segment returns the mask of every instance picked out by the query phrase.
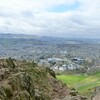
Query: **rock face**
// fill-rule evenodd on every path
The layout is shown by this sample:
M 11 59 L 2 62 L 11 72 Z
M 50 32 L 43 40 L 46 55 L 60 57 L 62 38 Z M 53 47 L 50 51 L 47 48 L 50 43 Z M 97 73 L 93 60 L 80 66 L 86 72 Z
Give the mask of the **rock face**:
M 100 87 L 96 87 L 94 93 L 92 100 L 100 100 Z
M 75 90 L 76 89 L 72 89 L 72 90 L 67 87 L 66 84 L 64 84 L 60 81 L 57 80 L 56 77 L 55 73 L 51 69 L 37 66 L 38 65 L 34 62 L 19 61 L 13 60 L 11 58 L 9 59 L 1 59 L 0 62 L 0 100 L 87 100 L 87 98 L 85 97 L 80 96 Z M 97 99 L 92 99 L 95 100 Z

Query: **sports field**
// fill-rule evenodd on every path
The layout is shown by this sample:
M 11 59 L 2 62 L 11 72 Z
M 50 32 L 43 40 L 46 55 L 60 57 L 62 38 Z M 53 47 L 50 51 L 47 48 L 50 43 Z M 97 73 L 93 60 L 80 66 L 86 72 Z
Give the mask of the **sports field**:
M 66 85 L 72 88 L 73 86 L 77 91 L 83 95 L 90 96 L 91 95 L 93 90 L 94 90 L 95 87 L 100 86 L 100 72 L 98 72 L 92 75 L 87 75 L 81 74 L 75 75 L 77 74 L 73 75 L 57 75 L 57 78 L 62 81 L 62 82 L 68 84 Z

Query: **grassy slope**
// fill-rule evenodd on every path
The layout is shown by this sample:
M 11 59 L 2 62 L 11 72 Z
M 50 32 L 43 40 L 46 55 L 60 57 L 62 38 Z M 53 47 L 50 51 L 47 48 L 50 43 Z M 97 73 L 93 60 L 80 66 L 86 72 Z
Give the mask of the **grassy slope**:
M 72 87 L 76 88 L 77 91 L 83 95 L 90 96 L 92 91 L 93 91 L 94 87 L 99 86 L 100 86 L 100 73 L 98 73 L 100 72 L 96 73 L 93 75 L 88 76 L 86 75 L 58 75 L 57 78 L 65 83 L 70 87 Z

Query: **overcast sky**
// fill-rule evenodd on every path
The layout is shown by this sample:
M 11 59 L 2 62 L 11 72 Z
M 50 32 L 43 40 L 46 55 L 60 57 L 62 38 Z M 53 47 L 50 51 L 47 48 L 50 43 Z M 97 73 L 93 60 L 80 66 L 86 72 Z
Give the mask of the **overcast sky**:
M 12 33 L 19 34 L 21 33 L 39 35 L 53 36 L 72 37 L 81 37 L 100 38 L 100 0 L 0 0 L 0 33 Z

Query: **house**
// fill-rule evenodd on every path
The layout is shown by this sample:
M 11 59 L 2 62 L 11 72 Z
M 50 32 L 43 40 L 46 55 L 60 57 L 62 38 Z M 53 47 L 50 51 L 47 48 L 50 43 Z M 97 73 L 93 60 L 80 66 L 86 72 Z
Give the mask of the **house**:
M 53 66 L 51 69 L 55 71 L 66 71 L 66 66 L 59 66 L 61 67 L 57 66 Z
M 71 59 L 71 61 L 77 64 L 81 64 L 80 65 L 84 63 L 86 61 L 81 57 L 75 57 Z
M 58 61 L 62 62 L 63 60 L 59 58 L 48 58 L 47 61 L 52 62 L 60 62 Z
M 58 58 L 48 58 L 47 60 L 51 65 L 52 66 L 58 63 L 60 64 L 64 61 L 62 59 Z

